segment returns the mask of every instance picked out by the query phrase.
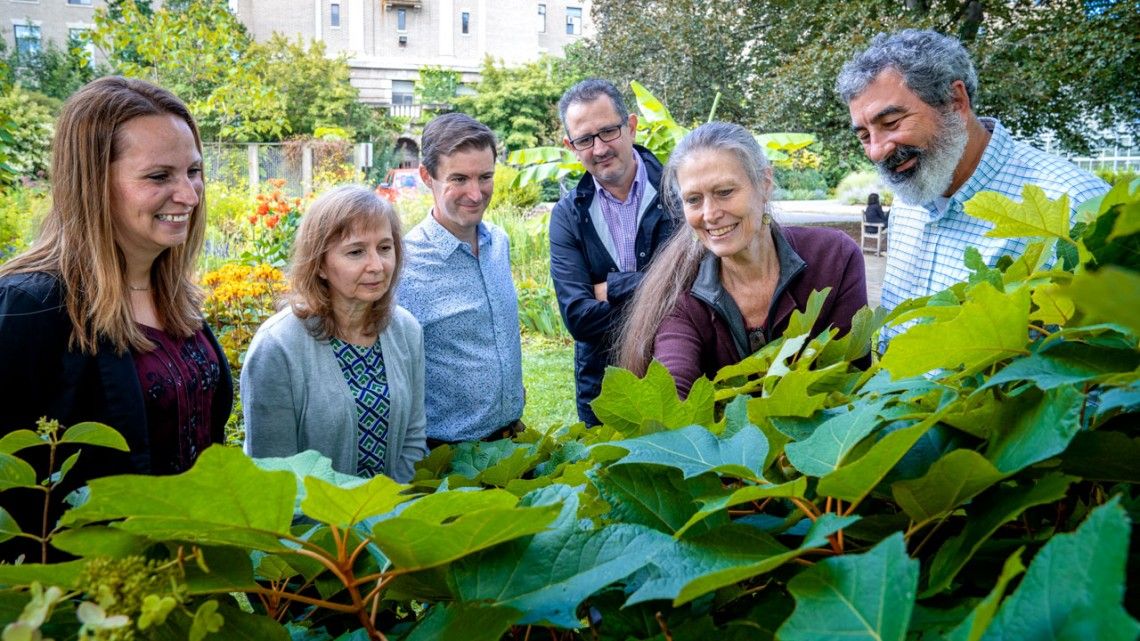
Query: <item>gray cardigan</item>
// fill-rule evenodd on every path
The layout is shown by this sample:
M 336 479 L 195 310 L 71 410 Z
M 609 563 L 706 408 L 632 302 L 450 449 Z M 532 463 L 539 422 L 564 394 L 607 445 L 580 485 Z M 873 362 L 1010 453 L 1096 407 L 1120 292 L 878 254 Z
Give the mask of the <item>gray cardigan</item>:
M 252 457 L 286 457 L 311 449 L 329 457 L 335 470 L 356 475 L 358 426 L 355 402 L 329 342 L 316 340 L 290 309 L 285 309 L 267 320 L 258 330 L 252 341 L 241 372 L 240 387 L 246 434 L 244 451 Z M 387 475 L 400 482 L 410 481 L 414 472 L 414 464 L 426 454 L 426 423 L 424 407 L 424 346 L 421 326 L 407 310 L 396 305 L 388 326 L 379 336 L 390 393 L 390 409 L 385 466 Z

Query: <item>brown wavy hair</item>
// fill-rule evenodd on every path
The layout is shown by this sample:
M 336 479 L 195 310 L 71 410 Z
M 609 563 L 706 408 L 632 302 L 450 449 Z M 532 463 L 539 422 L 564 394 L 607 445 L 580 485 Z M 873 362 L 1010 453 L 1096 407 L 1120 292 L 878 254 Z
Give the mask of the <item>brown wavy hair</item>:
M 289 278 L 291 290 L 288 300 L 294 314 L 301 319 L 312 319 L 305 325 L 317 340 L 325 340 L 337 334 L 338 327 L 334 318 L 327 280 L 319 275 L 326 255 L 331 248 L 353 232 L 373 229 L 386 219 L 390 226 L 394 243 L 395 263 L 388 290 L 371 308 L 365 323 L 375 326 L 378 333 L 384 330 L 391 318 L 399 276 L 402 271 L 404 250 L 399 216 L 390 203 L 365 187 L 346 185 L 328 191 L 313 202 L 303 217 L 295 239 Z
M 34 246 L 0 268 L 0 276 L 28 272 L 49 272 L 61 280 L 65 306 L 73 327 L 69 346 L 86 354 L 95 354 L 102 339 L 118 353 L 153 350 L 154 345 L 134 322 L 131 310 L 124 255 L 116 243 L 111 198 L 111 165 L 122 151 L 122 126 L 135 118 L 152 115 L 171 115 L 185 122 L 192 132 L 199 155 L 202 148 L 197 125 L 183 102 L 167 90 L 146 81 L 113 76 L 100 78 L 85 85 L 65 102 L 56 125 L 51 163 L 52 205 Z M 201 292 L 195 283 L 194 273 L 206 228 L 206 206 L 203 198 L 191 212 L 189 233 L 185 243 L 165 250 L 153 261 L 150 278 L 158 318 L 168 333 L 186 338 L 202 328 Z

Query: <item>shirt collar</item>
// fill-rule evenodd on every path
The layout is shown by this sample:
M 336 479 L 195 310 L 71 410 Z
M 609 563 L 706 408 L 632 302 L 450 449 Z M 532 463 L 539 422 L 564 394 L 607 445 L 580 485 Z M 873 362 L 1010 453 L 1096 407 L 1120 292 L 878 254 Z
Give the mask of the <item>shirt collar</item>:
M 996 118 L 980 117 L 979 122 L 991 133 L 991 137 L 981 158 L 971 175 L 963 185 L 951 196 L 951 200 L 959 204 L 967 201 L 983 189 L 990 180 L 1007 161 L 1012 149 L 1012 137 Z
M 466 243 L 461 241 L 438 222 L 434 216 L 434 207 L 429 212 L 423 224 L 426 238 L 444 257 L 449 256 L 458 248 Z M 490 237 L 485 223 L 481 221 L 477 227 L 477 241 L 481 247 L 488 242 Z
M 612 202 L 619 204 L 628 204 L 633 197 L 639 193 L 639 186 L 645 184 L 647 178 L 645 166 L 636 150 L 632 154 L 636 164 L 637 168 L 634 179 L 631 185 L 625 201 L 620 201 L 609 192 L 591 175 L 595 187 L 595 191 Z

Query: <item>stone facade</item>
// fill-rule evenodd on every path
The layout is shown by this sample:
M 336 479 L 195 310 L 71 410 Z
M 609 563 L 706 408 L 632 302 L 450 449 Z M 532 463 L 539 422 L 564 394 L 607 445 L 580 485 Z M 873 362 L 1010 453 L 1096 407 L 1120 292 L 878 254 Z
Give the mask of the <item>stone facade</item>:
M 228 4 L 256 41 L 265 41 L 275 32 L 294 38 L 324 40 L 328 56 L 347 56 L 353 82 L 365 103 L 394 106 L 397 110 L 413 109 L 412 88 L 424 65 L 459 71 L 463 84 L 477 83 L 484 59 L 489 56 L 511 66 L 535 60 L 544 52 L 560 56 L 564 47 L 591 33 L 590 0 L 229 0 Z M 70 33 L 92 27 L 94 10 L 106 6 L 106 0 L 0 0 L 0 34 L 9 52 L 33 45 L 28 38 L 36 35 L 40 48 L 50 41 L 63 47 Z
M 84 31 L 93 27 L 93 17 L 95 9 L 106 6 L 105 0 L 0 0 L 0 36 L 3 40 L 7 53 L 36 46 L 42 50 L 50 42 L 61 48 L 67 45 L 70 34 L 78 36 Z M 92 48 L 95 60 L 103 60 L 102 56 Z
M 361 101 L 384 106 L 409 102 L 408 93 L 423 66 L 436 66 L 459 72 L 465 85 L 476 82 L 486 55 L 512 66 L 534 60 L 542 53 L 560 54 L 565 46 L 590 33 L 590 0 L 237 0 L 231 3 L 255 40 L 266 40 L 274 31 L 292 37 L 324 40 L 329 56 L 347 55 L 353 84 L 359 89 Z

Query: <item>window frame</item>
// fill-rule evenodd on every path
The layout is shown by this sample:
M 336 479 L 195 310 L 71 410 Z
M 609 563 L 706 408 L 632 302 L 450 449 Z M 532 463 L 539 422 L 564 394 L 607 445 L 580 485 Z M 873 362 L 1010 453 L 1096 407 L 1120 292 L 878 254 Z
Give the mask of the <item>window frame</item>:
M 581 7 L 566 7 L 566 35 L 571 35 L 578 36 L 582 35 L 583 12 Z

